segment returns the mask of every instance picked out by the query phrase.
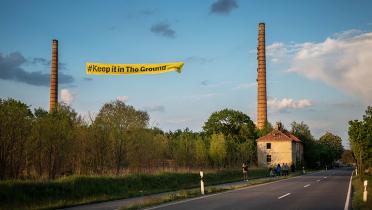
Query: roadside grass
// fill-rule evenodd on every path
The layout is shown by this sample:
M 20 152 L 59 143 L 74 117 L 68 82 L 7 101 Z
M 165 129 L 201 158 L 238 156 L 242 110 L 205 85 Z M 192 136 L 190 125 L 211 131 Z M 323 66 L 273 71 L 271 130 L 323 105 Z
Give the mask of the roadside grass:
M 0 181 L 0 209 L 8 210 L 17 209 L 51 209 L 112 200 L 134 197 L 171 191 L 194 188 L 199 186 L 200 178 L 199 173 L 163 173 L 153 175 L 141 174 L 122 176 L 72 176 L 49 181 L 19 180 Z M 236 181 L 241 180 L 242 176 L 241 170 L 223 170 L 212 173 L 204 173 L 204 179 L 206 186 Z M 267 169 L 251 169 L 249 179 L 267 176 Z
M 355 210 L 368 210 L 372 209 L 372 174 L 366 174 L 364 179 L 363 181 L 362 179 L 361 181 L 359 177 L 353 177 L 352 184 L 352 209 Z M 368 191 L 367 198 L 367 202 L 363 202 L 364 181 L 365 180 L 368 180 L 367 191 Z
M 119 209 L 122 210 L 134 210 L 159 205 L 170 202 L 184 199 L 188 199 L 201 196 L 199 187 L 192 189 L 173 192 L 168 193 L 168 194 L 157 197 L 149 198 L 144 198 L 143 200 L 128 206 L 124 206 Z M 272 177 L 260 178 L 252 179 L 248 182 L 237 185 L 231 186 L 213 186 L 205 188 L 205 194 L 212 194 L 221 192 L 229 190 L 233 190 L 260 184 L 276 181 L 300 175 L 300 172 L 296 172 L 291 174 L 287 176 L 276 177 Z

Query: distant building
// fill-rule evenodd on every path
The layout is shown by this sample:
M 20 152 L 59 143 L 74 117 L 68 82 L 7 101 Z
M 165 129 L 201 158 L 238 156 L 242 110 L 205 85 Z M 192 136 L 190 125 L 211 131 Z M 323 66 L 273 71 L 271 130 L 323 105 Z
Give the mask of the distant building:
M 289 165 L 293 164 L 297 167 L 301 166 L 303 159 L 303 145 L 300 139 L 299 139 L 288 131 L 283 128 L 281 123 L 276 123 L 276 125 L 272 132 L 256 140 L 257 144 L 257 148 L 258 166 L 264 167 L 273 166 L 279 164 L 286 163 Z

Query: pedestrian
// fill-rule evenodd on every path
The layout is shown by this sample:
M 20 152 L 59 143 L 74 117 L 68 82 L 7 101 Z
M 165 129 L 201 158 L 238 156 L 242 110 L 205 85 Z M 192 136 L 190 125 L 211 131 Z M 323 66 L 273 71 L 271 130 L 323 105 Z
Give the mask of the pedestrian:
M 281 167 L 279 163 L 278 163 L 276 168 L 277 176 L 280 176 L 281 174 Z
M 270 177 L 274 177 L 275 175 L 275 169 L 274 171 L 273 167 L 270 166 L 269 169 L 269 175 Z
M 289 167 L 287 163 L 284 164 L 285 170 L 285 176 L 288 176 L 289 174 Z
M 291 167 L 291 172 L 295 172 L 295 166 L 292 162 Z
M 248 181 L 248 165 L 245 163 L 242 164 L 243 176 L 243 181 Z

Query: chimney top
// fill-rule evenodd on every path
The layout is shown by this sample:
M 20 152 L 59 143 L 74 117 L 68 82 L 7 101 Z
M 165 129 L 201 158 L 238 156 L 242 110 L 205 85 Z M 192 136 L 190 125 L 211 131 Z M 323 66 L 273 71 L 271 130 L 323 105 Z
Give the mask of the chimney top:
M 276 122 L 275 127 L 276 130 L 282 130 L 282 123 L 279 121 L 280 122 Z
M 57 39 L 53 39 L 53 42 L 58 42 L 58 40 Z
M 260 26 L 263 25 L 264 27 L 265 23 L 264 22 L 260 22 L 259 24 Z

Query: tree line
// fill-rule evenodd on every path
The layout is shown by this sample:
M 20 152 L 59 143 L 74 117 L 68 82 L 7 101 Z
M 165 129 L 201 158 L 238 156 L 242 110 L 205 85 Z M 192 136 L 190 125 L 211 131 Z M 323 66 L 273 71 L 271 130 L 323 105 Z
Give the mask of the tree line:
M 329 132 L 327 132 L 318 139 L 317 139 L 311 134 L 309 126 L 302 122 L 300 123 L 294 122 L 290 125 L 292 126 L 291 132 L 301 140 L 303 144 L 304 150 L 304 160 L 307 167 L 312 168 L 323 167 L 321 168 L 328 167 L 332 167 L 335 161 L 341 159 L 343 152 L 344 154 L 344 149 L 342 145 L 342 140 L 340 137 Z
M 357 164 L 357 169 L 361 179 L 363 179 L 364 173 L 366 168 L 372 168 L 372 107 L 368 106 L 363 116 L 362 120 L 355 120 L 349 121 L 349 128 L 348 130 L 349 140 L 351 147 L 352 152 Z
M 28 105 L 20 101 L 12 99 L 0 99 L 0 179 L 14 179 L 25 178 L 36 179 L 45 178 L 52 179 L 66 175 L 119 175 L 129 173 L 143 173 L 171 169 L 175 170 L 182 169 L 214 168 L 216 169 L 241 167 L 242 162 L 247 162 L 253 165 L 257 163 L 255 139 L 268 133 L 272 130 L 271 124 L 267 122 L 264 129 L 258 131 L 250 117 L 240 111 L 225 109 L 214 112 L 205 123 L 201 132 L 194 132 L 188 129 L 165 132 L 158 128 L 149 126 L 149 116 L 147 112 L 139 110 L 118 100 L 104 104 L 100 109 L 97 115 L 88 122 L 81 117 L 70 107 L 65 104 L 60 104 L 51 112 L 38 108 L 31 111 Z M 291 131 L 304 142 L 305 164 L 312 166 L 330 164 L 341 157 L 342 151 L 341 138 L 330 133 L 326 133 L 319 140 L 315 140 L 306 124 L 293 122 Z

